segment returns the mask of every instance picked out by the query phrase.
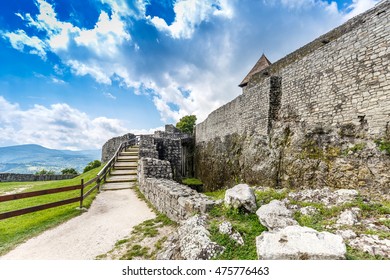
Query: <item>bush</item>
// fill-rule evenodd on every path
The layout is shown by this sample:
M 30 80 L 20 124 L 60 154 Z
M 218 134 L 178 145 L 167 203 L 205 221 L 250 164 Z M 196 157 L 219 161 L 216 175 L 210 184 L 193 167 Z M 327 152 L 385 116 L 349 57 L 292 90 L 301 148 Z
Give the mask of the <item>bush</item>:
M 78 175 L 78 172 L 73 168 L 66 168 L 62 170 L 61 171 L 62 175 Z
M 95 160 L 89 163 L 88 164 L 84 169 L 83 172 L 84 173 L 89 171 L 100 166 L 101 166 L 101 162 L 99 160 Z

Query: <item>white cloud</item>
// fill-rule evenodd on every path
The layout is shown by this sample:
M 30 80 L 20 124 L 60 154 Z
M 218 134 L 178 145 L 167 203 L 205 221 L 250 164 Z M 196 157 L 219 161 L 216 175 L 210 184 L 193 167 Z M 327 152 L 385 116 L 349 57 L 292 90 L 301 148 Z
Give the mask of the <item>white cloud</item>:
M 99 17 L 98 21 L 93 29 L 88 30 L 84 29 L 80 31 L 78 35 L 75 38 L 75 42 L 80 46 L 84 46 L 94 51 L 97 55 L 102 56 L 110 56 L 112 57 L 118 54 L 118 47 L 123 43 L 130 40 L 130 35 L 126 32 L 125 27 L 125 23 L 121 19 L 117 13 L 112 13 L 111 19 L 106 12 L 102 12 Z
M 167 24 L 164 19 L 155 16 L 149 20 L 158 30 L 166 32 L 174 38 L 181 38 L 190 39 L 197 26 L 203 22 L 208 20 L 212 15 L 229 18 L 233 18 L 233 8 L 229 5 L 228 1 L 202 0 L 180 0 L 175 2 L 174 7 L 175 17 L 175 21 L 170 25 Z
M 80 62 L 76 60 L 69 60 L 65 63 L 70 66 L 75 74 L 81 76 L 91 75 L 97 82 L 104 84 L 111 84 L 111 80 L 110 77 L 112 73 L 107 73 L 106 69 L 103 69 L 98 63 L 94 62 L 88 64 Z
M 43 59 L 47 58 L 46 57 L 46 44 L 36 36 L 29 37 L 24 30 L 18 30 L 15 32 L 5 32 L 2 37 L 8 38 L 13 48 L 14 48 L 22 52 L 24 51 L 26 46 L 30 48 L 29 53 L 38 55 L 39 56 Z
M 109 138 L 128 133 L 128 131 L 119 119 L 110 119 L 105 117 L 91 118 L 86 114 L 63 103 L 51 105 L 49 108 L 41 105 L 34 105 L 31 109 L 22 110 L 19 105 L 8 102 L 4 97 L 0 96 L 0 136 L 1 134 L 0 145 L 34 143 L 42 145 L 49 148 L 74 149 L 99 149 Z
M 373 7 L 379 2 L 381 1 L 377 0 L 352 0 L 352 3 L 348 6 L 347 11 L 345 14 L 345 18 L 346 20 L 351 18 Z
M 116 96 L 115 96 L 112 94 L 108 92 L 106 92 L 102 94 L 104 95 L 104 96 L 110 99 L 116 100 Z

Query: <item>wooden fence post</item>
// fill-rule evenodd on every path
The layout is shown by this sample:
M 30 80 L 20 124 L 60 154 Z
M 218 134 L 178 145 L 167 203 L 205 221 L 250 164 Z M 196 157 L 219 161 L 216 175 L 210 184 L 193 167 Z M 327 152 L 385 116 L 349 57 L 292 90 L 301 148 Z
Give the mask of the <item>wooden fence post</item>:
M 80 192 L 81 190 L 80 199 L 80 209 L 81 211 L 83 207 L 83 203 L 84 187 L 84 179 L 81 179 L 81 187 Z

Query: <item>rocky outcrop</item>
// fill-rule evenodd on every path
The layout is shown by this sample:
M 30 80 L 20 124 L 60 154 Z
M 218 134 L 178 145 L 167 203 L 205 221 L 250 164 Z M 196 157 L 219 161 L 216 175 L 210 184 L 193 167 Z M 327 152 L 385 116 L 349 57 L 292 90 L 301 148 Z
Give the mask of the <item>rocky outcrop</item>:
M 243 208 L 249 212 L 253 213 L 255 212 L 257 208 L 256 203 L 256 198 L 253 189 L 251 188 L 246 184 L 239 184 L 230 189 L 226 190 L 225 195 L 225 205 L 229 207 L 233 207 L 235 209 Z
M 206 227 L 207 224 L 205 216 L 196 215 L 181 223 L 176 234 L 170 238 L 169 243 L 164 251 L 157 256 L 158 259 L 167 260 L 177 259 L 188 260 L 208 260 L 223 252 L 224 248 L 209 239 L 210 234 Z
M 289 226 L 278 231 L 264 232 L 256 238 L 257 253 L 259 259 L 270 260 L 330 260 L 345 259 L 346 247 L 341 237 L 337 235 L 326 232 L 319 232 L 311 228 L 298 226 Z
M 275 230 L 284 228 L 288 226 L 298 225 L 297 221 L 292 218 L 292 212 L 288 209 L 286 207 L 284 203 L 278 200 L 273 200 L 268 204 L 261 206 L 256 212 L 257 216 L 259 217 L 260 223 L 267 227 L 270 230 Z

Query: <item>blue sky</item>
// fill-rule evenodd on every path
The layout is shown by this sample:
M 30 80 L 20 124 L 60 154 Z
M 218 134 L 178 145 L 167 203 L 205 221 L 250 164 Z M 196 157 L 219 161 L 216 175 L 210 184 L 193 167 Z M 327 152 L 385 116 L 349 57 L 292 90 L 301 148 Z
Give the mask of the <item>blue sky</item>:
M 237 86 L 263 53 L 273 62 L 277 60 L 356 15 L 370 8 L 378 2 L 373 0 L 328 1 L 314 0 L 90 0 L 25 0 L 21 1 L 1 1 L 0 17 L 0 146 L 30 143 L 40 144 L 50 148 L 75 149 L 86 149 L 99 148 L 109 138 L 129 132 L 147 133 L 168 123 L 176 123 L 183 115 L 196 114 L 199 121 L 204 120 L 210 112 L 239 95 L 242 90 Z

